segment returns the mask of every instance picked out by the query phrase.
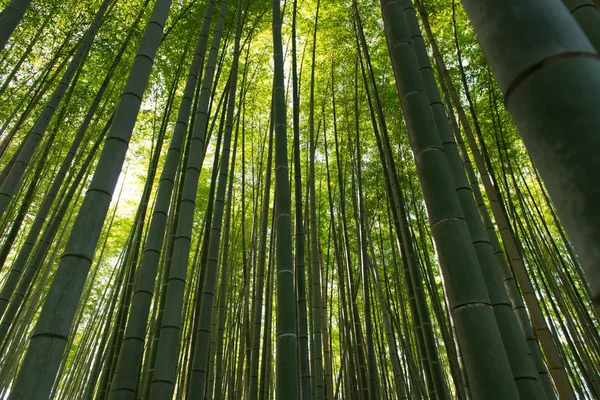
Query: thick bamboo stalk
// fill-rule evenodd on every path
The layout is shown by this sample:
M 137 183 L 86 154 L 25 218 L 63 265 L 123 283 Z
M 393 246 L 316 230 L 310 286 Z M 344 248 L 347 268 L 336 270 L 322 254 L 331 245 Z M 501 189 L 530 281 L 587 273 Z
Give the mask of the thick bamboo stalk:
M 276 230 L 277 287 L 276 356 L 276 399 L 298 399 L 297 337 L 295 281 L 293 267 L 291 201 L 289 180 L 286 110 L 286 104 L 284 86 L 283 46 L 282 41 L 280 7 L 279 0 L 272 0 L 273 14 L 272 18 L 273 36 L 274 82 L 273 96 L 275 139 L 275 190 L 276 202 L 275 206 Z
M 514 399 L 519 397 L 516 387 L 483 279 L 469 235 L 467 226 L 456 195 L 452 187 L 452 178 L 436 128 L 407 28 L 401 21 L 404 17 L 402 3 L 394 0 L 381 0 L 381 6 L 388 45 L 396 80 L 397 89 L 402 104 L 423 193 L 426 203 L 432 232 L 440 259 L 445 287 L 463 356 L 472 394 L 478 398 Z
M 67 245 L 43 307 L 19 374 L 11 392 L 11 399 L 47 397 L 52 387 L 68 337 L 72 322 L 104 221 L 126 152 L 129 141 L 158 46 L 163 27 L 169 12 L 171 4 L 171 0 L 159 0 L 155 6 L 130 73 L 126 88 L 118 106 L 93 178 L 70 234 Z

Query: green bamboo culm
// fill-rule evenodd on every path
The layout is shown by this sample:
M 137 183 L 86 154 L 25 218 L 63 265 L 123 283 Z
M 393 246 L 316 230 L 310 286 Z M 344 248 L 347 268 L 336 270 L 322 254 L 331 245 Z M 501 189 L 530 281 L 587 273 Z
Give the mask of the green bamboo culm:
M 323 359 L 322 313 L 321 306 L 322 301 L 321 278 L 319 255 L 319 233 L 317 221 L 315 178 L 315 154 L 316 150 L 315 137 L 315 71 L 316 63 L 317 31 L 319 18 L 320 0 L 317 0 L 313 33 L 312 63 L 311 68 L 310 90 L 309 133 L 309 213 L 310 231 L 311 271 L 309 281 L 311 288 L 311 331 L 312 383 L 315 400 L 321 400 L 325 397 L 324 382 Z
M 84 178 L 89 173 L 88 168 L 94 159 L 97 151 L 112 121 L 112 117 L 104 127 L 99 137 L 90 150 L 79 171 L 73 180 L 73 184 L 64 195 L 56 212 L 49 221 L 33 254 L 8 304 L 0 322 L 0 343 L 2 343 L 7 339 L 7 335 L 24 300 L 32 282 L 43 264 L 49 249 L 59 229 L 68 210 L 72 200 L 78 190 L 78 185 Z
M 105 218 L 125 157 L 141 101 L 153 64 L 154 59 L 171 5 L 171 0 L 158 0 L 147 25 L 137 54 L 131 68 L 125 88 L 115 111 L 115 115 L 93 177 L 71 231 L 69 238 L 31 338 L 24 360 L 10 394 L 11 399 L 28 399 L 47 398 L 52 388 L 60 363 L 87 275 L 89 271 Z
M 33 2 L 0 55 L 0 186 L 5 183 L 38 120 L 66 72 L 102 2 L 109 2 L 86 61 L 76 69 L 20 179 L 0 222 L 0 398 L 135 400 L 187 398 L 250 400 L 387 399 L 443 400 L 595 398 L 600 394 L 600 331 L 589 285 L 576 248 L 504 104 L 503 97 L 459 1 L 384 0 L 380 2 L 284 1 L 266 3 L 234 0 L 189 0 L 170 4 L 164 30 L 151 28 L 153 40 L 136 52 L 157 0 L 69 2 Z M 590 0 L 558 0 L 559 8 L 584 40 L 591 39 L 579 14 L 590 11 Z M 538 74 L 583 56 L 578 52 L 546 60 L 508 92 L 508 103 Z M 598 55 L 591 43 L 586 62 Z M 130 93 L 134 107 L 122 108 Z
M 223 358 L 228 355 L 224 353 L 224 342 L 226 338 L 224 334 L 227 311 L 227 290 L 229 287 L 229 273 L 230 231 L 232 219 L 232 210 L 234 182 L 239 132 L 239 118 L 238 120 L 233 147 L 231 166 L 229 174 L 229 178 L 223 237 L 223 252 L 220 281 L 219 282 L 219 292 L 218 296 L 219 300 L 218 309 L 217 344 L 217 348 L 215 352 L 216 358 L 216 374 L 214 388 L 214 400 L 221 400 L 224 394 L 222 389 L 223 383 L 223 371 L 225 368 Z M 244 95 L 240 93 L 240 103 L 244 99 Z M 244 79 L 241 86 L 243 92 L 244 84 Z
M 597 51 L 600 51 L 600 12 L 591 0 L 563 0 L 564 5 L 567 7 Z
M 419 265 L 417 265 L 414 246 L 410 231 L 401 188 L 389 138 L 388 131 L 374 74 L 360 15 L 355 3 L 355 12 L 359 41 L 364 53 L 364 64 L 369 73 L 369 79 L 373 93 L 373 98 L 377 111 L 377 118 L 381 127 L 381 135 L 373 120 L 374 131 L 382 162 L 384 176 L 389 184 L 387 191 L 392 205 L 391 209 L 396 230 L 397 240 L 406 274 L 406 287 L 409 295 L 415 329 L 415 334 L 426 379 L 431 395 L 439 399 L 449 398 L 449 393 L 440 361 L 426 301 L 422 276 Z M 457 387 L 462 387 L 462 383 L 456 383 Z M 370 93 L 367 89 L 367 98 Z
M 20 184 L 32 158 L 39 144 L 42 140 L 47 130 L 51 120 L 59 106 L 66 92 L 70 85 L 74 85 L 77 78 L 77 72 L 80 71 L 83 64 L 87 58 L 89 50 L 104 19 L 105 15 L 112 0 L 104 0 L 100 6 L 87 30 L 79 44 L 75 53 L 56 88 L 45 105 L 25 141 L 6 177 L 2 182 L 0 188 L 0 216 L 4 215 L 12 199 Z
M 273 49 L 274 61 L 274 83 L 273 96 L 275 139 L 275 195 L 276 199 L 275 208 L 276 228 L 277 302 L 276 333 L 276 400 L 292 400 L 298 398 L 298 380 L 296 318 L 296 303 L 294 269 L 294 259 L 292 249 L 292 232 L 291 199 L 288 173 L 286 106 L 284 76 L 283 49 L 281 31 L 281 21 L 279 0 L 272 0 L 272 7 Z
M 147 0 L 131 26 L 125 39 L 119 49 L 108 71 L 73 140 L 69 149 L 62 162 L 58 171 L 55 176 L 53 181 L 38 209 L 37 213 L 24 242 L 20 249 L 17 257 L 12 265 L 8 276 L 0 291 L 0 316 L 4 315 L 12 295 L 18 284 L 21 289 L 28 287 L 28 283 L 23 285 L 23 273 L 43 227 L 65 179 L 78 150 L 99 107 L 102 99 L 130 41 L 149 1 Z M 0 325 L 0 341 L 2 340 L 4 327 Z
M 185 87 L 171 141 L 161 175 L 158 191 L 140 264 L 131 305 L 131 309 L 119 356 L 115 375 L 112 382 L 110 399 L 130 398 L 134 396 L 144 348 L 144 340 L 158 266 L 160 258 L 176 174 L 180 161 L 187 130 L 193 97 L 201 67 L 203 63 L 208 33 L 213 12 L 215 0 L 207 0 L 203 20 Z
M 302 180 L 300 142 L 300 102 L 297 55 L 297 41 L 296 37 L 297 19 L 297 0 L 293 0 L 292 25 L 292 101 L 293 111 L 294 189 L 295 223 L 294 252 L 298 322 L 298 350 L 300 382 L 300 397 L 304 400 L 311 400 L 309 361 L 307 314 L 306 306 L 305 269 L 305 235 L 302 202 Z
M 499 267 L 496 261 L 493 249 L 478 211 L 463 165 L 437 86 L 434 74 L 411 0 L 403 0 L 406 19 L 423 80 L 429 99 L 438 133 L 443 146 L 453 179 L 455 188 L 465 217 L 490 298 L 517 387 L 522 397 L 528 399 L 545 399 L 546 397 L 538 379 L 535 365 L 531 356 L 505 288 Z
M 596 134 L 600 126 L 600 114 L 596 110 L 600 100 L 600 61 L 593 46 L 560 0 L 548 0 L 541 9 L 534 0 L 511 0 L 500 3 L 490 0 L 461 0 L 478 36 L 492 70 L 505 97 L 504 101 L 543 180 L 577 252 L 592 291 L 592 299 L 596 312 L 600 312 L 600 250 L 597 240 L 600 235 L 600 212 L 597 200 L 600 195 L 599 175 L 591 171 L 600 171 L 600 158 L 593 154 L 600 144 L 600 136 Z
M 356 158 L 354 167 L 356 171 L 356 195 L 358 202 L 357 212 L 358 218 L 358 233 L 360 248 L 359 256 L 360 264 L 360 273 L 362 284 L 363 310 L 365 325 L 365 346 L 367 361 L 368 391 L 368 398 L 380 398 L 380 388 L 379 375 L 377 371 L 376 357 L 374 345 L 374 336 L 373 317 L 371 309 L 370 284 L 369 270 L 377 267 L 372 265 L 368 255 L 367 234 L 368 230 L 367 223 L 366 208 L 364 202 L 362 177 L 361 146 L 359 134 L 359 128 L 356 131 Z M 357 111 L 355 117 L 357 127 L 358 126 L 359 114 Z M 355 110 L 358 111 L 358 100 L 356 97 Z
M 17 27 L 31 3 L 31 0 L 12 0 L 2 11 L 0 18 L 0 52 L 3 50 L 15 29 Z
M 507 264 L 499 242 L 490 219 L 487 207 L 483 201 L 477 181 L 471 178 L 473 192 L 482 200 L 477 200 L 481 214 L 487 226 L 491 243 L 495 250 L 508 293 L 537 365 L 539 374 L 546 389 L 547 396 L 552 397 L 554 390 L 548 376 L 537 340 L 543 349 L 549 372 L 561 398 L 575 398 L 554 337 L 543 314 L 525 266 L 520 250 L 512 233 L 501 195 L 492 182 L 496 180 L 487 170 L 483 157 L 476 142 L 473 130 L 460 101 L 459 96 L 452 82 L 436 41 L 431 30 L 427 13 L 420 1 L 416 3 L 429 39 L 440 77 L 442 88 L 446 87 L 446 94 L 454 105 L 478 170 L 500 234 L 506 250 L 510 267 Z M 463 147 L 462 154 L 467 154 L 456 122 L 453 122 L 459 147 Z M 467 157 L 463 157 L 468 175 L 473 168 Z M 475 123 L 474 130 L 478 129 L 479 125 Z M 523 300 L 527 307 L 525 311 Z M 450 113 L 451 120 L 454 115 Z
M 260 232 L 258 252 L 258 262 L 256 272 L 255 295 L 252 313 L 251 344 L 250 356 L 249 389 L 249 400 L 255 400 L 258 398 L 259 388 L 259 354 L 261 323 L 263 307 L 263 297 L 265 282 L 264 278 L 267 253 L 267 237 L 269 222 L 269 209 L 271 193 L 272 161 L 273 145 L 272 116 L 269 131 L 265 180 L 259 227 Z
M 219 262 L 219 253 L 223 218 L 225 207 L 225 197 L 227 185 L 231 148 L 231 141 L 237 88 L 241 26 L 243 0 L 238 0 L 237 8 L 236 29 L 233 60 L 231 68 L 227 112 L 223 142 L 223 148 L 221 156 L 217 190 L 210 235 L 206 273 L 201 295 L 200 310 L 196 344 L 193 355 L 194 364 L 199 366 L 198 371 L 192 370 L 190 377 L 191 381 L 188 395 L 190 399 L 203 399 L 207 378 L 206 366 L 209 360 L 209 346 L 213 316 L 213 306 L 217 281 Z
M 50 23 L 54 20 L 59 9 L 58 4 L 55 4 L 51 9 L 44 19 L 44 21 L 37 29 L 37 31 L 34 37 L 29 43 L 19 60 L 14 66 L 9 74 L 5 79 L 3 84 L 0 87 L 0 96 L 4 95 L 5 92 L 9 86 L 10 82 L 14 79 L 21 67 L 26 60 L 28 56 L 42 37 L 42 34 Z M 0 156 L 3 155 L 5 150 L 12 138 L 10 137 L 5 137 L 0 144 Z
M 172 258 L 166 282 L 166 291 L 164 295 L 164 305 L 155 359 L 150 392 L 150 398 L 162 398 L 171 396 L 175 383 L 175 376 L 177 365 L 177 351 L 179 344 L 182 322 L 182 310 L 185 284 L 187 277 L 194 213 L 199 179 L 205 152 L 208 127 L 210 100 L 224 24 L 229 6 L 228 0 L 222 0 L 203 77 L 201 90 L 196 111 L 196 117 L 189 145 L 189 155 L 186 162 L 181 194 L 179 200 L 179 210 L 172 247 Z M 190 374 L 201 367 L 192 365 Z
M 518 399 L 519 395 L 512 374 L 484 281 L 469 234 L 468 228 L 457 197 L 442 145 L 435 126 L 434 119 L 406 24 L 402 21 L 404 17 L 404 8 L 402 2 L 395 0 L 381 0 L 381 7 L 387 40 L 398 92 L 403 109 L 411 146 L 415 159 L 419 179 L 426 204 L 432 233 L 440 261 L 447 296 L 472 394 L 477 399 Z

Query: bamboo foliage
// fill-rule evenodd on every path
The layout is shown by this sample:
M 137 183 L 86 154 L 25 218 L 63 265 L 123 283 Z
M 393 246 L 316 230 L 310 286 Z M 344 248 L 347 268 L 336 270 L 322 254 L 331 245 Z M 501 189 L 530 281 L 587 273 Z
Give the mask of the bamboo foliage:
M 38 118 L 22 148 L 19 152 L 14 163 L 10 169 L 0 188 L 0 215 L 4 213 L 15 191 L 19 184 L 33 154 L 40 141 L 44 135 L 47 129 L 51 119 L 57 109 L 62 98 L 77 72 L 86 58 L 90 47 L 95 37 L 110 3 L 110 0 L 105 0 L 100 7 L 93 20 L 81 41 L 74 55 L 60 81 L 54 91 L 51 97 Z

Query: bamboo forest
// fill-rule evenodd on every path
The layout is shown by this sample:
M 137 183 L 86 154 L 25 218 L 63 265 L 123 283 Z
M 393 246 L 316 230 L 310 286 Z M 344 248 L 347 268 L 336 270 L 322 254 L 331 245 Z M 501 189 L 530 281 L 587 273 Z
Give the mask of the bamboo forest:
M 75 399 L 206 399 L 257 400 L 410 399 L 509 400 L 600 399 L 600 0 L 0 0 L 0 400 Z

